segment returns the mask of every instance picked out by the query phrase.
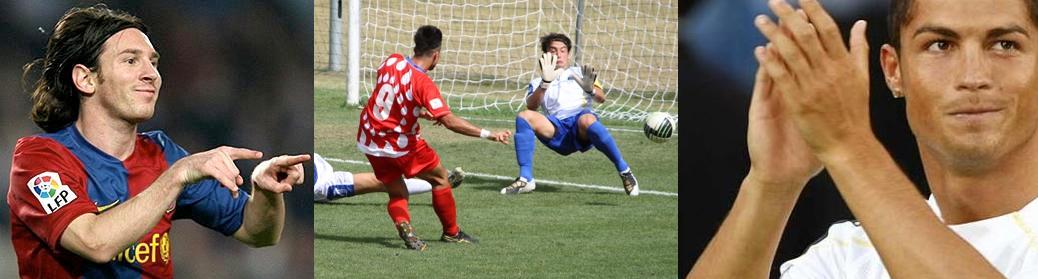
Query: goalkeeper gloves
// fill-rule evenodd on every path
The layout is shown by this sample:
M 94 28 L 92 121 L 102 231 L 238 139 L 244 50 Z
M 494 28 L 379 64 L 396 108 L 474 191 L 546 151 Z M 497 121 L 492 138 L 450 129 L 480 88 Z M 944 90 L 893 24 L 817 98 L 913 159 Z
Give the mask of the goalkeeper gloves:
M 576 76 L 573 77 L 578 83 L 586 94 L 590 96 L 594 96 L 594 89 L 597 78 L 597 74 L 594 68 L 587 65 L 583 65 L 582 68 L 583 78 Z
M 556 66 L 558 58 L 557 56 L 551 53 L 543 53 L 537 64 L 536 72 L 540 73 L 542 78 L 542 82 L 540 86 L 543 89 L 547 89 L 551 82 L 553 81 L 562 73 L 563 69 L 556 69 Z

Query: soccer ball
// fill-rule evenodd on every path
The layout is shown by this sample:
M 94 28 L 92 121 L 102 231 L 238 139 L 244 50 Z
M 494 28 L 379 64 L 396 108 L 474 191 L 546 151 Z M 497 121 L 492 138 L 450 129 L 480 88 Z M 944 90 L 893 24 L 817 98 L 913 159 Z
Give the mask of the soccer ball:
M 672 132 L 676 129 L 677 121 L 667 113 L 663 112 L 653 112 L 646 116 L 643 128 L 645 134 L 648 139 L 654 142 L 661 143 L 667 141 L 672 136 Z

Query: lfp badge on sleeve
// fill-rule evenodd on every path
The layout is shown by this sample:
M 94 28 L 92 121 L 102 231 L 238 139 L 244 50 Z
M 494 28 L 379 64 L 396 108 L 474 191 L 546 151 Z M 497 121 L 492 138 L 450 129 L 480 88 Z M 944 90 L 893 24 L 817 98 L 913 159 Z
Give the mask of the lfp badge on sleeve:
M 63 206 L 68 204 L 77 198 L 76 194 L 73 192 L 69 186 L 62 184 L 58 174 L 54 172 L 44 172 L 37 175 L 28 181 L 28 186 L 43 207 L 44 211 L 49 215 Z

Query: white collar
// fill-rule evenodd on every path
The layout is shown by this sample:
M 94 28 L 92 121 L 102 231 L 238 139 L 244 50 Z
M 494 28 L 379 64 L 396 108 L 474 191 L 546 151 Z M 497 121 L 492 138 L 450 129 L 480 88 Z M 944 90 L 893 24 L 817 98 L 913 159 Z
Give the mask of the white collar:
M 1035 198 L 1026 204 L 1024 207 L 1017 211 L 1011 212 L 1001 215 L 995 216 L 990 218 L 978 220 L 971 222 L 953 225 L 948 226 L 954 227 L 963 226 L 978 223 L 984 222 L 990 220 L 996 219 L 1016 213 L 1034 214 L 1038 214 L 1038 198 Z M 939 220 L 943 223 L 944 221 L 939 207 L 933 194 L 931 194 L 927 200 L 927 203 L 936 215 Z

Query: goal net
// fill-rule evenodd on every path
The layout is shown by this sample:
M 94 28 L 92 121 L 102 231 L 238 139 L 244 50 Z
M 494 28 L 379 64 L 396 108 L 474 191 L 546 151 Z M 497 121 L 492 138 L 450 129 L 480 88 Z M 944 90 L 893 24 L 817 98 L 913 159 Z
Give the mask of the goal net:
M 601 104 L 594 104 L 595 111 L 605 119 L 642 120 L 648 112 L 663 111 L 677 116 L 678 83 L 677 64 L 677 41 L 678 17 L 676 0 L 653 1 L 611 0 L 578 1 L 505 0 L 458 0 L 452 1 L 370 0 L 361 2 L 360 95 L 362 99 L 371 94 L 376 68 L 391 53 L 412 54 L 414 30 L 425 24 L 438 26 L 444 33 L 440 63 L 430 74 L 453 110 L 468 111 L 516 111 L 523 107 L 527 84 L 535 77 L 534 66 L 539 53 L 539 37 L 554 32 L 566 34 L 574 41 L 570 65 L 590 65 L 596 68 L 608 100 Z M 328 34 L 328 0 L 317 0 L 315 15 L 326 17 L 324 29 L 319 31 L 320 19 L 315 18 L 315 41 L 327 40 Z M 328 46 L 321 47 L 315 42 L 315 54 L 315 70 L 328 70 Z M 344 25 L 348 24 L 348 9 L 343 8 Z M 343 7 L 347 7 L 350 0 L 343 0 Z M 348 37 L 343 35 L 343 49 Z

